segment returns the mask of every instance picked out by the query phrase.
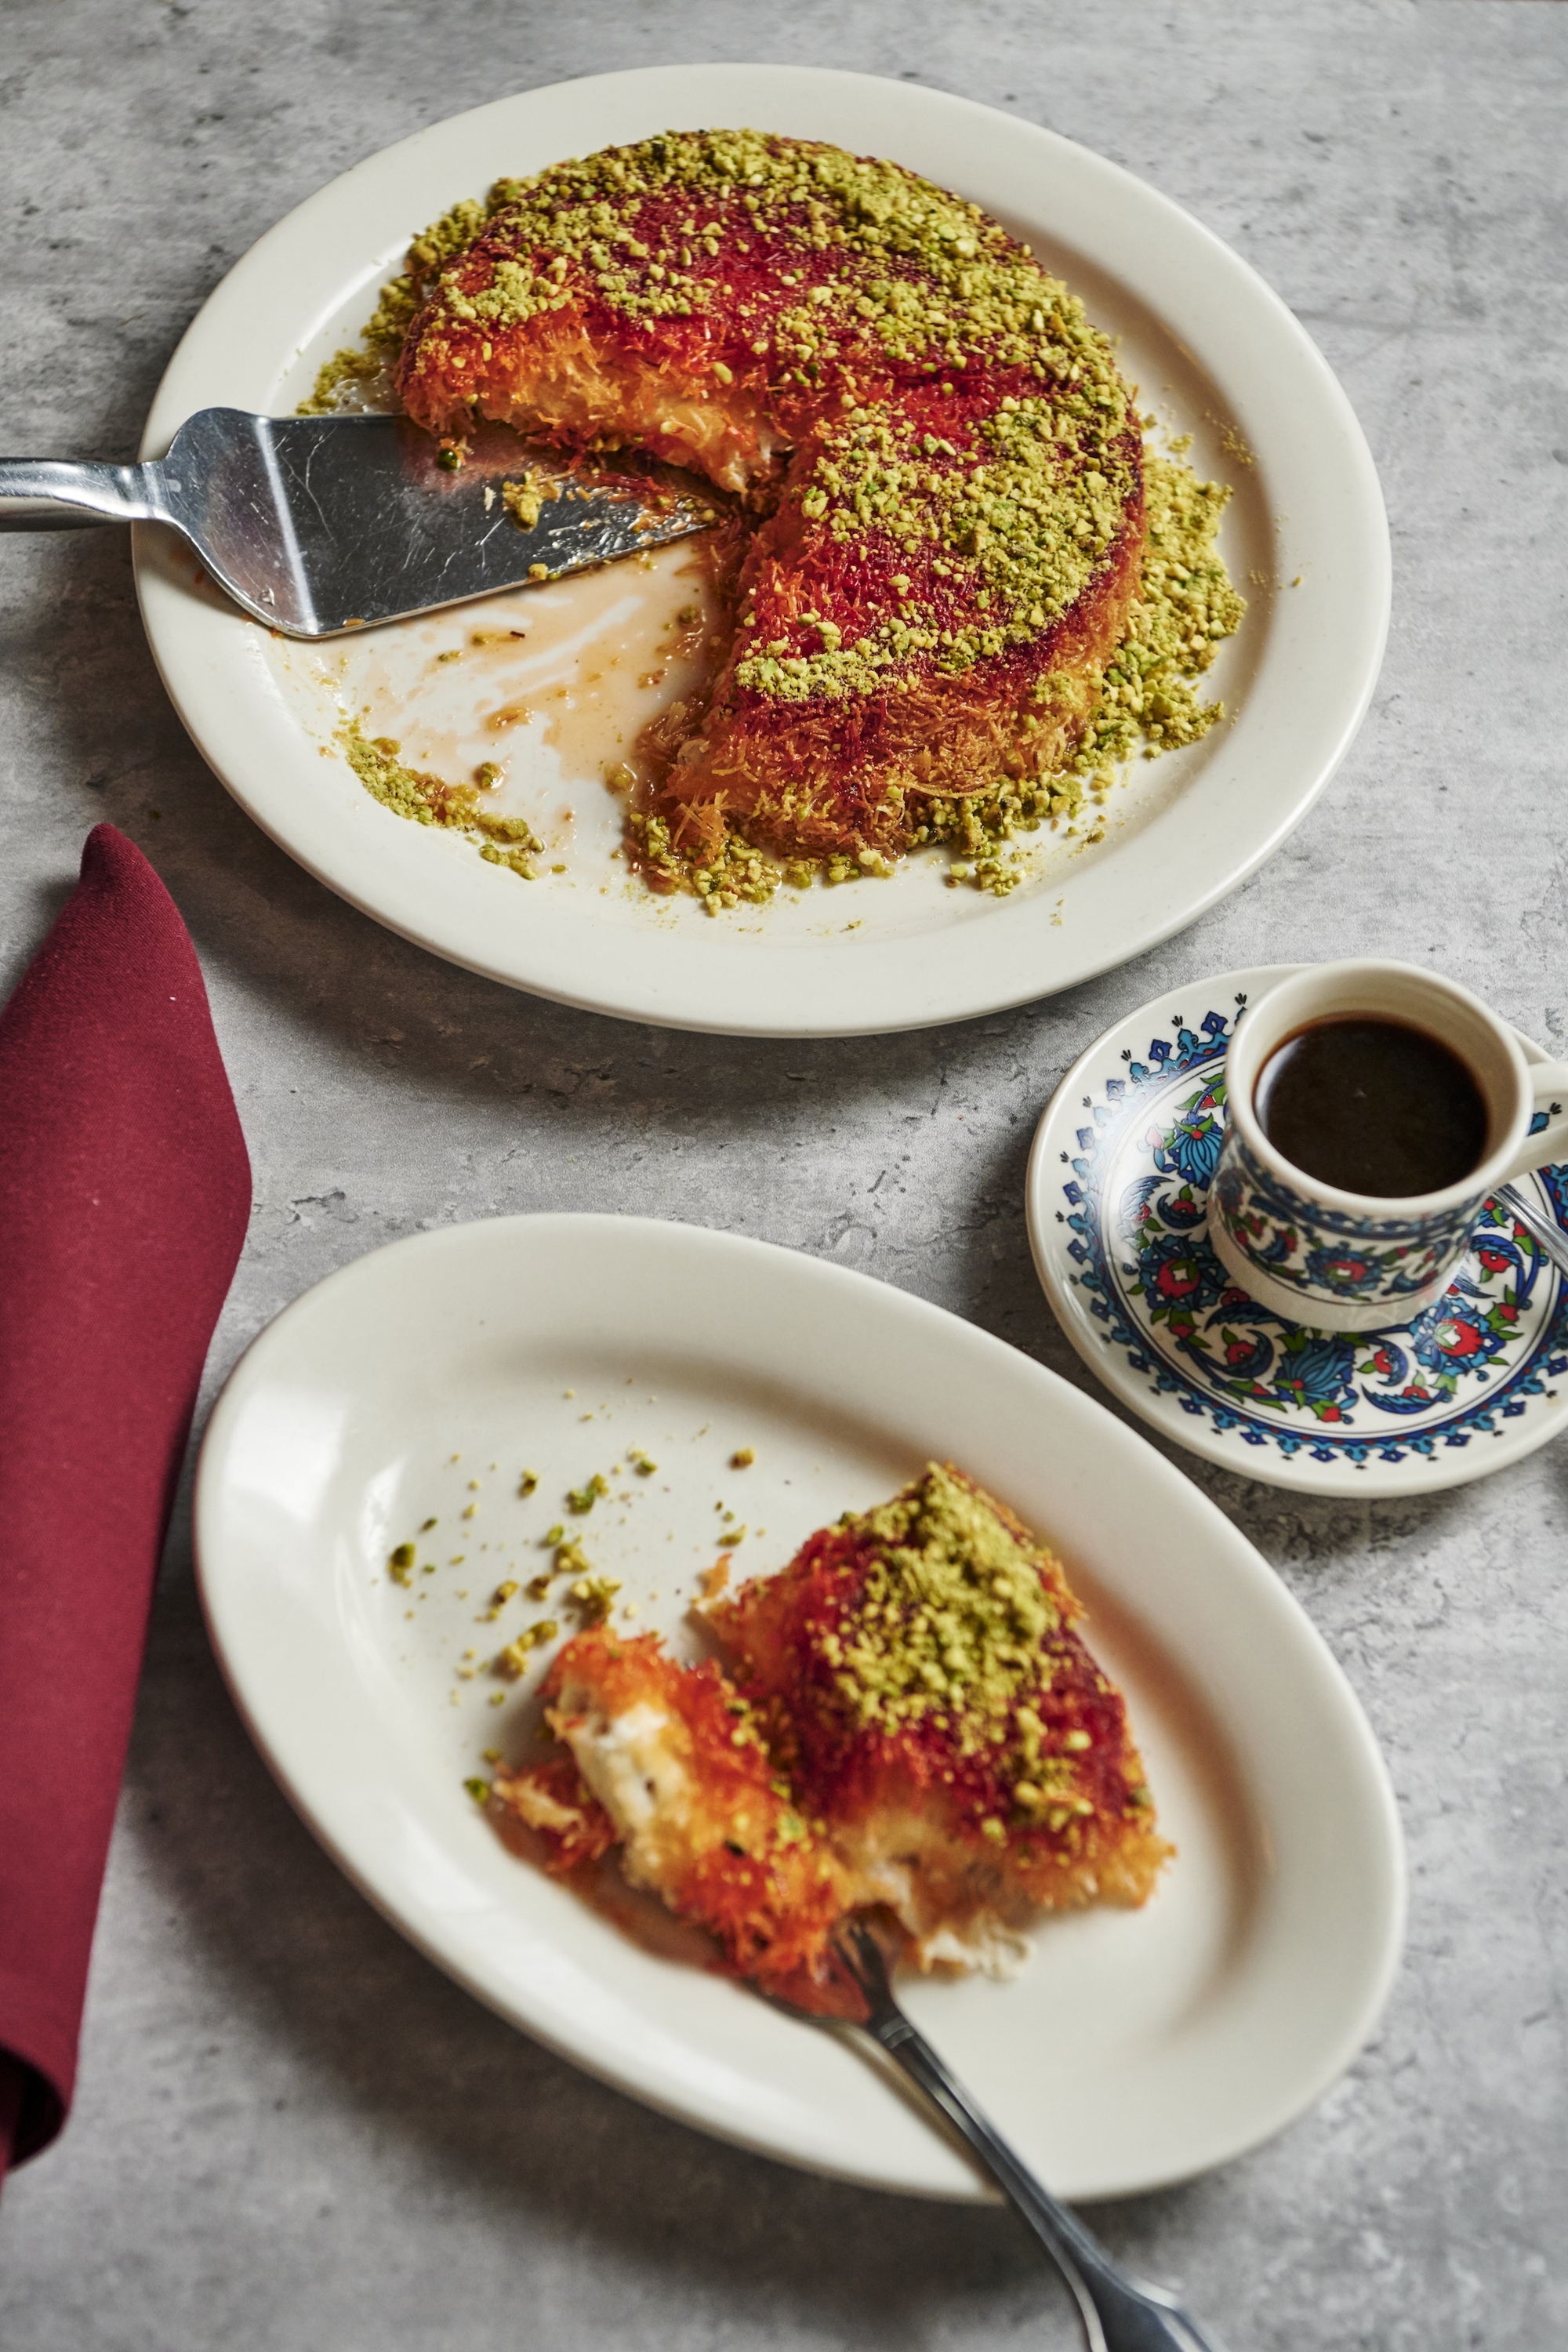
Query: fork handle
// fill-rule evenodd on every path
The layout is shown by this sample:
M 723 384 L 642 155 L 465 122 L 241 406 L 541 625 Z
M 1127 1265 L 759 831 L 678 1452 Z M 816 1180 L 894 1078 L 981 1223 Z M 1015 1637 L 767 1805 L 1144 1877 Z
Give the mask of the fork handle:
M 898 2005 L 873 2000 L 870 2017 L 863 2029 L 942 2111 L 1057 2262 L 1078 2304 L 1089 2352 L 1220 2352 L 1220 2346 L 1168 2294 L 1129 2278 L 1080 2221 L 1051 2196 L 981 2111 Z
M 0 530 L 33 530 L 88 527 L 107 521 L 168 519 L 156 470 L 151 467 L 37 459 L 0 460 Z

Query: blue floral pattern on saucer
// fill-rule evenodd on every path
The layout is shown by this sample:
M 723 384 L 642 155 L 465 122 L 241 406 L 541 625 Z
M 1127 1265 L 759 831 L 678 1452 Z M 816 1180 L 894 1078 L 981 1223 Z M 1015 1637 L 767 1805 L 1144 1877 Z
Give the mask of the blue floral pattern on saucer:
M 1249 996 L 1276 975 L 1263 971 L 1206 984 L 1197 1015 L 1136 1013 L 1091 1050 L 1064 1082 L 1042 1122 L 1030 1177 L 1030 1226 L 1042 1278 L 1070 1339 L 1108 1385 L 1180 1442 L 1250 1475 L 1328 1493 L 1457 1484 L 1543 1440 L 1568 1421 L 1568 1285 L 1505 1206 L 1488 1201 L 1454 1285 L 1412 1325 L 1359 1335 L 1323 1334 L 1289 1321 L 1239 1288 L 1207 1242 L 1205 1208 L 1226 1126 L 1224 1054 Z M 1568 1230 L 1568 1166 L 1521 1179 L 1552 1220 Z

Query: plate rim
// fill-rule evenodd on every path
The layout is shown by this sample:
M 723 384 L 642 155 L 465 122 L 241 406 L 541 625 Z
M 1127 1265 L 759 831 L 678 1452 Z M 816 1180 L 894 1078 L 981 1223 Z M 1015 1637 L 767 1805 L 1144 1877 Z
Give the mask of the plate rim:
M 1081 1052 L 1054 1088 L 1037 1123 L 1025 1176 L 1026 1218 L 1035 1271 L 1059 1328 L 1103 1388 L 1164 1439 L 1235 1475 L 1289 1491 L 1324 1497 L 1382 1500 L 1452 1490 L 1504 1470 L 1563 1433 L 1561 1428 L 1524 1422 L 1474 1453 L 1469 1448 L 1436 1462 L 1411 1453 L 1402 1463 L 1327 1464 L 1248 1448 L 1244 1454 L 1203 1415 L 1181 1413 L 1125 1365 L 1120 1354 L 1090 1330 L 1058 1244 L 1049 1153 L 1057 1147 L 1052 1126 L 1117 1036 L 1134 1026 L 1159 1025 L 1158 1008 L 1197 989 L 1228 998 L 1244 990 L 1249 997 L 1276 982 L 1311 967 L 1310 959 L 1243 966 L 1171 987 L 1113 1021 Z M 1537 1041 L 1515 1029 L 1529 1059 L 1546 1058 Z
M 325 820 L 279 772 L 300 767 L 297 724 L 254 678 L 250 709 L 231 708 L 248 669 L 235 615 L 190 596 L 151 525 L 133 529 L 136 588 L 155 664 L 187 731 L 233 797 L 284 851 L 350 904 L 415 944 L 503 984 L 614 1017 L 713 1034 L 799 1037 L 889 1034 L 975 1018 L 1063 991 L 1137 957 L 1189 925 L 1256 871 L 1307 814 L 1342 761 L 1375 689 L 1389 622 L 1392 569 L 1387 519 L 1370 449 L 1344 391 L 1289 307 L 1235 250 L 1161 190 L 1063 135 L 945 90 L 823 68 L 700 62 L 582 77 L 510 95 L 437 122 L 365 157 L 292 209 L 242 255 L 186 328 L 153 398 L 141 454 L 154 455 L 187 413 L 212 401 L 273 274 L 342 208 L 350 211 L 436 142 L 482 134 L 530 111 L 670 100 L 680 121 L 700 119 L 704 88 L 747 86 L 747 107 L 788 116 L 851 101 L 874 116 L 879 146 L 911 149 L 984 131 L 1018 159 L 1003 167 L 1017 187 L 1066 173 L 1094 191 L 1100 243 L 1125 231 L 1105 225 L 1128 207 L 1147 244 L 1169 243 L 1199 275 L 1204 298 L 1185 288 L 1170 316 L 1121 265 L 1108 268 L 1181 343 L 1188 315 L 1202 312 L 1198 358 L 1234 410 L 1260 384 L 1265 410 L 1283 394 L 1297 404 L 1267 466 L 1290 465 L 1307 444 L 1314 488 L 1338 508 L 1328 539 L 1342 572 L 1312 622 L 1264 655 L 1254 688 L 1312 659 L 1310 640 L 1338 629 L 1329 709 L 1310 691 L 1302 780 L 1249 831 L 1245 818 L 1214 823 L 1206 872 L 1190 877 L 1173 901 L 1143 869 L 1168 864 L 1170 810 L 1072 877 L 1089 885 L 1077 926 L 1054 927 L 1047 884 L 984 910 L 982 942 L 973 924 L 857 942 L 840 961 L 808 946 L 743 938 L 721 961 L 699 934 L 613 933 L 629 950 L 605 956 L 592 920 L 542 900 L 517 924 L 509 877 L 478 866 L 458 883 L 428 856 L 411 862 L 366 820 L 386 817 L 376 806 Z M 1119 929 L 1113 912 L 1129 879 L 1142 905 L 1136 919 Z M 824 967 L 808 1009 L 799 981 L 806 956 Z M 1278 598 L 1266 625 L 1285 626 Z M 1307 508 L 1289 492 L 1298 527 Z
M 925 1325 L 1016 1369 L 1073 1415 L 1109 1425 L 1112 1448 L 1136 1447 L 1156 1487 L 1182 1501 L 1278 1628 L 1296 1680 L 1334 1711 L 1363 1799 L 1360 1831 L 1378 1851 L 1373 1878 L 1383 1912 L 1375 1959 L 1366 1959 L 1358 1994 L 1287 2097 L 1187 2165 L 1090 2189 L 1090 2198 L 1146 2193 L 1230 2162 L 1283 2130 L 1320 2100 L 1366 2043 L 1383 2013 L 1402 1958 L 1407 1908 L 1407 1868 L 1397 1803 L 1385 1761 L 1363 1705 L 1320 1630 L 1254 1544 L 1186 1475 L 1093 1396 L 966 1319 L 881 1279 L 773 1244 L 681 1221 L 583 1212 L 545 1212 L 469 1221 L 402 1237 L 346 1262 L 298 1296 L 257 1333 L 229 1374 L 204 1436 L 196 1469 L 193 1511 L 198 1589 L 208 1636 L 237 1710 L 283 1794 L 332 1860 L 391 1925 L 446 1974 L 514 2027 L 624 2094 L 707 2134 L 806 2169 L 866 2186 L 950 2201 L 990 2201 L 984 2185 L 958 2189 L 900 2175 L 893 2166 L 841 2165 L 784 2146 L 763 2128 L 751 2134 L 703 2111 L 700 2089 L 683 2100 L 658 2088 L 622 2060 L 595 2056 L 590 2028 L 575 2034 L 547 2022 L 515 1993 L 505 1998 L 431 1929 L 417 1924 L 417 1905 L 389 1892 L 379 1869 L 331 1824 L 330 1799 L 301 1782 L 269 1709 L 266 1665 L 236 1654 L 226 1618 L 247 1573 L 224 1568 L 221 1511 L 233 1442 L 254 1395 L 266 1385 L 273 1353 L 321 1310 L 324 1294 L 341 1294 L 419 1259 L 475 1248 L 489 1251 L 503 1228 L 536 1253 L 543 1229 L 571 1229 L 592 1246 L 610 1225 L 630 1230 L 640 1244 L 672 1233 L 731 1255 L 789 1262 L 792 1278 L 822 1285 Z

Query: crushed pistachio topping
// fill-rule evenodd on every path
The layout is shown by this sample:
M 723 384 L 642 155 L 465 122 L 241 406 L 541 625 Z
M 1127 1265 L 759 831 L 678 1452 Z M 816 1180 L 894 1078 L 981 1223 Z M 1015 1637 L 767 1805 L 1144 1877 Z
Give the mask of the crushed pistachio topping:
M 560 1629 L 556 1620 L 542 1619 L 530 1625 L 499 1654 L 494 1663 L 494 1671 L 509 1679 L 516 1679 L 527 1671 L 531 1651 L 556 1638 Z
M 602 1474 L 595 1473 L 581 1488 L 568 1491 L 565 1497 L 568 1509 L 573 1515 L 583 1516 L 591 1511 L 596 1499 L 607 1494 L 608 1488 L 607 1483 Z
M 404 272 L 382 287 L 376 310 L 362 331 L 358 347 L 340 351 L 320 370 L 312 394 L 299 409 L 301 415 L 328 414 L 355 406 L 366 385 L 386 376 L 402 348 L 408 327 L 419 306 L 425 275 L 472 241 L 486 224 L 487 206 L 470 198 L 461 201 L 412 243 Z
M 1139 601 L 1133 608 L 1127 634 L 1106 667 L 1099 705 L 1077 757 L 1080 773 L 1129 759 L 1142 740 L 1145 757 L 1197 741 L 1224 713 L 1222 704 L 1201 705 L 1191 684 L 1209 667 L 1219 644 L 1237 631 L 1246 603 L 1234 588 L 1215 541 L 1231 492 L 1221 484 L 1203 481 L 1179 458 L 1151 457 L 1144 461 L 1148 529 Z
M 1071 1601 L 1054 1558 L 998 1514 L 988 1499 L 946 1468 L 932 1464 L 919 1481 L 885 1505 L 837 1523 L 858 1544 L 853 1591 L 834 1619 L 816 1628 L 816 1643 L 830 1675 L 834 1700 L 858 1733 L 895 1737 L 927 1729 L 981 1774 L 984 1810 L 973 1824 L 987 1838 L 1006 1838 L 1013 1827 L 1060 1834 L 1096 1811 L 1078 1771 L 1093 1768 L 1092 1740 L 1060 1720 L 1071 1678 L 1052 1695 L 1072 1646 Z
M 670 822 L 658 812 L 632 809 L 626 824 L 642 870 L 652 887 L 665 892 L 681 891 L 697 897 L 713 918 L 742 905 L 766 905 L 784 877 L 778 864 L 746 842 L 735 830 L 727 831 L 716 851 L 694 854 L 678 845 Z
M 840 423 L 823 427 L 813 469 L 793 478 L 785 496 L 835 543 L 904 563 L 903 571 L 875 570 L 873 580 L 894 587 L 898 608 L 849 643 L 841 624 L 806 610 L 785 636 L 743 656 L 734 672 L 738 685 L 784 701 L 835 700 L 878 692 L 912 664 L 951 677 L 1037 640 L 1078 602 L 1115 544 L 1138 487 L 1126 440 L 1126 394 L 1103 410 L 1074 388 L 1064 395 L 1004 397 L 998 410 L 946 436 L 933 435 L 910 409 L 853 408 Z
M 531 469 L 523 478 L 503 482 L 501 488 L 501 498 L 509 514 L 521 529 L 530 531 L 538 526 L 544 506 L 561 496 L 561 484 Z
M 621 1589 L 620 1582 L 605 1575 L 578 1577 L 568 1589 L 569 1597 L 575 1605 L 584 1624 L 591 1625 L 604 1622 L 609 1615 L 614 1597 Z
M 542 851 L 542 845 L 524 819 L 501 815 L 482 808 L 475 786 L 451 783 L 436 775 L 410 769 L 400 758 L 401 745 L 392 738 L 367 739 L 357 719 L 350 719 L 337 731 L 337 740 L 358 780 L 371 794 L 395 814 L 414 822 L 456 831 L 479 845 L 481 857 L 531 880 L 536 876 L 531 858 Z
M 837 1690 L 863 1724 L 910 1724 L 952 1711 L 971 1720 L 1005 1717 L 1040 1685 L 1042 1642 L 1062 1623 L 1061 1610 L 1041 1575 L 1041 1558 L 1020 1543 L 981 1495 L 934 1464 L 915 1486 L 864 1516 L 847 1515 L 838 1525 L 878 1547 L 853 1612 L 833 1638 L 838 1654 Z

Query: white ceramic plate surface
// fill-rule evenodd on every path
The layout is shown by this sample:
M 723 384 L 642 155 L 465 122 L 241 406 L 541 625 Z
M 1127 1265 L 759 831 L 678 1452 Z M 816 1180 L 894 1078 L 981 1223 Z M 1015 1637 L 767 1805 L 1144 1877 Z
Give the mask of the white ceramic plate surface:
M 945 887 L 934 856 L 910 858 L 894 879 L 777 897 L 768 908 L 710 920 L 694 900 L 656 901 L 614 857 L 620 818 L 601 771 L 653 707 L 635 684 L 683 589 L 673 553 L 648 573 L 558 584 L 315 650 L 274 638 L 198 584 L 195 562 L 167 534 L 137 529 L 136 570 L 146 626 L 165 684 L 198 746 L 243 807 L 308 869 L 375 919 L 446 957 L 521 988 L 638 1020 L 731 1033 L 793 1035 L 877 1033 L 959 1019 L 1067 988 L 1177 931 L 1252 872 L 1300 819 L 1354 737 L 1381 663 L 1390 595 L 1388 536 L 1373 466 L 1348 402 L 1291 313 L 1242 260 L 1180 208 L 1115 165 L 1054 134 L 944 93 L 838 72 L 757 65 L 637 69 L 531 91 L 440 123 L 369 159 L 300 206 L 258 243 L 215 291 L 175 352 L 149 417 L 142 454 L 157 455 L 192 411 L 220 403 L 285 414 L 309 391 L 320 362 L 357 333 L 415 230 L 493 178 L 673 127 L 743 124 L 828 140 L 904 162 L 998 214 L 1081 294 L 1166 429 L 1194 435 L 1194 463 L 1235 488 L 1221 542 L 1251 609 L 1210 676 L 1234 717 L 1197 746 L 1132 769 L 1100 845 L 1035 835 L 1028 880 L 1005 900 Z M 368 732 L 395 733 L 415 762 L 459 777 L 499 748 L 482 716 L 531 698 L 532 719 L 505 731 L 505 805 L 530 815 L 555 868 L 531 886 L 480 860 L 470 845 L 403 822 L 366 796 L 332 743 L 345 708 L 367 713 Z M 468 633 L 488 615 L 499 645 L 475 656 Z M 526 649 L 498 639 L 525 621 L 540 633 Z M 466 663 L 437 669 L 437 655 L 467 647 Z
M 492 1591 L 537 1571 L 549 1523 L 564 1521 L 638 1612 L 691 1654 L 701 1646 L 685 1614 L 731 1511 L 749 1528 L 737 1559 L 751 1573 L 782 1566 L 813 1528 L 888 1495 L 935 1454 L 955 1459 L 1054 1542 L 1091 1612 L 1088 1638 L 1124 1690 L 1175 1861 L 1142 1912 L 1103 1909 L 1044 1923 L 1016 1981 L 909 1981 L 910 2009 L 1049 2185 L 1079 2199 L 1139 2191 L 1223 2162 L 1282 2126 L 1327 2088 L 1372 2030 L 1396 1965 L 1405 1905 L 1402 1847 L 1388 1780 L 1364 1717 L 1321 1638 L 1255 1549 L 1185 1478 L 1100 1405 L 1000 1341 L 891 1286 L 767 1244 L 650 1220 L 545 1215 L 473 1223 L 393 1244 L 331 1276 L 282 1314 L 241 1360 L 214 1415 L 201 1459 L 195 1513 L 202 1591 L 216 1646 L 247 1723 L 289 1796 L 342 1868 L 416 1946 L 500 2013 L 626 2091 L 699 2126 L 797 2164 L 888 2188 L 963 2200 L 981 2193 L 963 2159 L 848 2042 L 777 2014 L 742 1988 L 650 1951 L 502 1845 L 463 1787 L 489 1749 L 527 1754 L 537 1686 L 500 1684 L 485 1664 L 539 1610 L 520 1594 L 487 1619 Z M 388 1575 L 389 1552 L 433 1517 L 407 1588 Z M 597 1470 L 611 1492 L 580 1518 L 563 1501 Z M 659 1465 L 646 1477 L 629 1467 L 637 1445 Z
M 1225 1124 L 1225 1048 L 1246 1008 L 1300 965 L 1239 969 L 1182 986 L 1121 1018 L 1088 1048 L 1061 1080 L 1037 1127 L 1026 1182 L 1027 1222 L 1037 1272 L 1058 1322 L 1086 1363 L 1122 1402 L 1172 1440 L 1244 1476 L 1318 1495 L 1406 1496 L 1465 1484 L 1519 1460 L 1568 1427 L 1568 1284 L 1501 1202 L 1488 1202 L 1450 1291 L 1414 1324 L 1360 1335 L 1315 1333 L 1256 1304 L 1231 1279 L 1205 1238 L 1206 1196 Z M 1551 1166 L 1515 1180 L 1542 1215 L 1568 1233 L 1568 1167 Z M 1548 1059 L 1536 1042 L 1517 1032 L 1527 1062 Z

